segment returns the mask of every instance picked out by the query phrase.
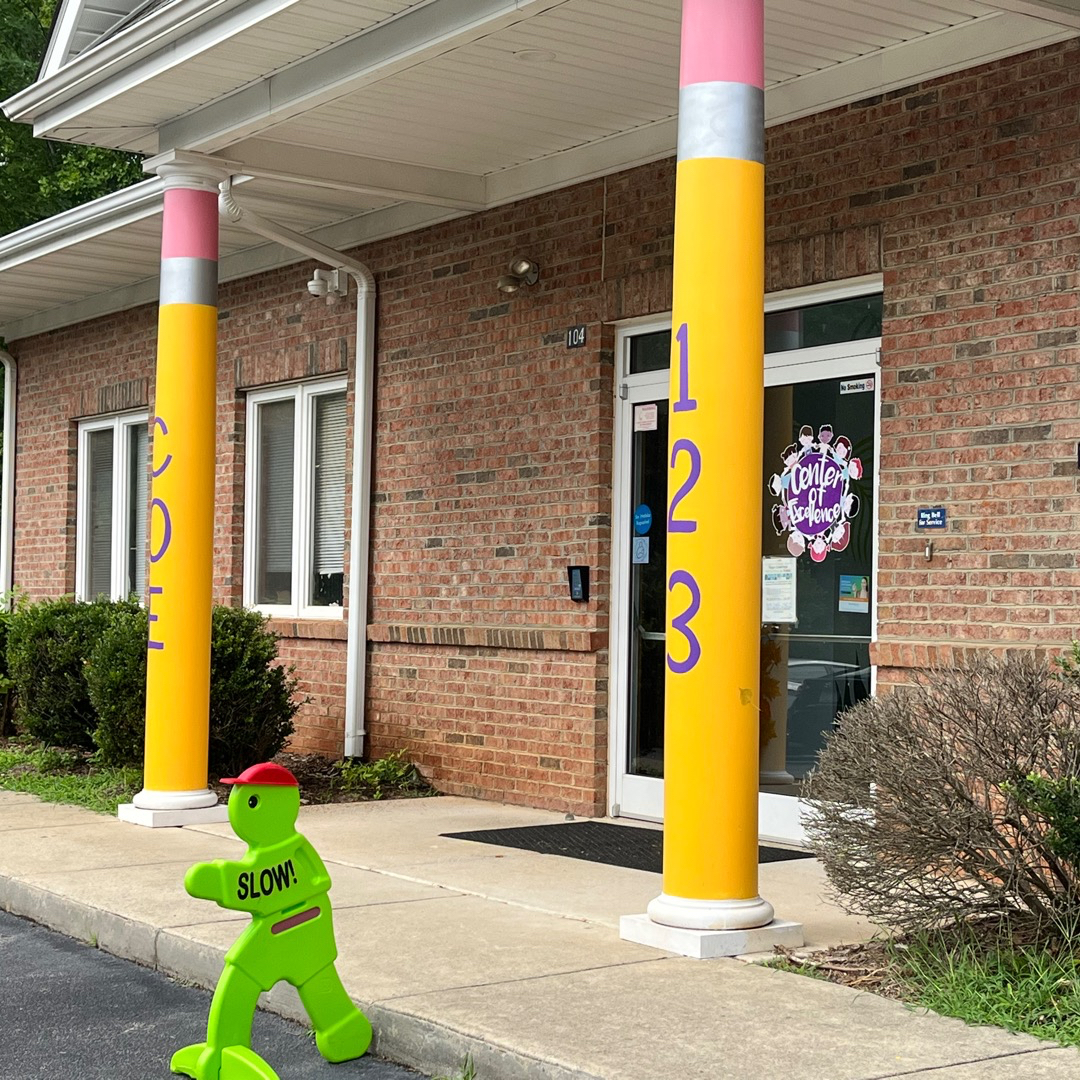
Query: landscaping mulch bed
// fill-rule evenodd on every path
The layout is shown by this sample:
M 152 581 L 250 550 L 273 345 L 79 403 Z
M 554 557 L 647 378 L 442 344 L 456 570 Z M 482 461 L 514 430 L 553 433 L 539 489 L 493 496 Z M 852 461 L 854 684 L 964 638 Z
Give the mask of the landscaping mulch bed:
M 864 990 L 896 1000 L 903 999 L 903 987 L 893 972 L 885 943 L 879 940 L 866 943 L 836 947 L 831 949 L 808 953 L 803 950 L 777 946 L 776 951 L 787 969 L 796 969 L 801 973 L 855 989 Z

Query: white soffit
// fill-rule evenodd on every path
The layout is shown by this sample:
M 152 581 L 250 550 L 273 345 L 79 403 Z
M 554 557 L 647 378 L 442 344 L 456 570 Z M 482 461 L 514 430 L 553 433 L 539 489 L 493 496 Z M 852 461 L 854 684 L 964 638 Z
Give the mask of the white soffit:
M 156 13 L 77 52 L 67 51 L 63 67 L 55 67 L 65 29 L 61 16 L 39 82 L 9 100 L 9 115 L 33 120 L 36 134 L 145 153 L 156 151 L 156 127 L 205 103 L 288 68 L 293 63 L 390 20 L 411 8 L 426 7 L 430 0 L 173 0 Z
M 347 247 L 673 154 L 677 123 L 679 0 L 269 0 L 174 0 L 158 13 L 218 9 L 221 35 L 202 51 L 170 45 L 155 74 L 121 87 L 109 80 L 55 106 L 53 118 L 68 110 L 63 133 L 82 142 L 202 151 L 239 163 L 259 179 L 244 187 L 244 198 L 262 200 L 261 211 L 300 231 L 319 230 L 324 242 Z M 1077 35 L 1080 25 L 1062 26 L 1080 0 L 1002 0 L 995 6 L 966 0 L 766 0 L 766 114 L 770 125 Z M 139 186 L 0 240 L 0 331 L 10 339 L 155 299 L 158 244 L 145 222 L 126 220 L 111 200 L 131 198 L 160 227 Z M 251 273 L 294 258 L 241 232 L 223 232 L 223 278 Z M 71 70 L 155 21 L 154 15 L 74 58 Z M 111 261 L 115 241 L 130 253 L 126 284 Z
M 10 341 L 156 300 L 160 254 L 162 187 L 154 178 L 0 239 L 0 336 Z M 247 207 L 294 230 L 330 242 L 356 246 L 382 235 L 406 231 L 456 215 L 453 211 L 398 205 L 387 199 L 326 190 L 298 192 L 294 186 L 258 178 L 237 186 L 237 195 Z M 220 280 L 227 281 L 304 259 L 276 244 L 268 244 L 242 226 L 222 221 L 220 235 Z

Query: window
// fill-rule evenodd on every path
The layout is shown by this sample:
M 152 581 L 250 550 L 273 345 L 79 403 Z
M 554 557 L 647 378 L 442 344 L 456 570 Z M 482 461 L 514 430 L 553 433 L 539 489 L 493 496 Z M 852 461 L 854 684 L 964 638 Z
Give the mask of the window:
M 249 394 L 247 418 L 247 481 L 245 559 L 245 603 L 273 615 L 300 617 L 341 617 L 344 590 L 346 399 L 345 383 L 339 380 L 257 391 Z
M 77 502 L 76 597 L 87 601 L 101 596 L 119 599 L 134 595 L 141 600 L 145 594 L 148 492 L 148 414 L 133 413 L 85 421 L 79 425 Z

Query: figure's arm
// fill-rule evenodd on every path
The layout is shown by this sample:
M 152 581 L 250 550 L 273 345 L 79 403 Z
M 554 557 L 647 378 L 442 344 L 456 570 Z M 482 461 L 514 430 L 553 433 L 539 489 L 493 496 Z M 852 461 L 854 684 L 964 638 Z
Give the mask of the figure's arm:
M 327 892 L 331 885 L 330 876 L 322 860 L 309 841 L 305 837 L 300 837 L 300 843 L 296 850 L 294 857 L 304 868 L 303 878 L 309 883 L 307 891 L 311 895 Z
M 228 883 L 235 878 L 241 867 L 239 863 L 234 863 L 223 860 L 195 864 L 189 868 L 185 875 L 184 882 L 185 890 L 193 897 L 217 902 L 220 906 L 233 906 L 226 900 L 232 900 L 228 895 Z
M 252 861 L 238 861 L 216 860 L 211 862 L 197 864 L 189 868 L 185 876 L 185 890 L 194 897 L 210 900 L 227 909 L 250 912 L 257 915 L 274 910 L 275 904 L 259 893 Z

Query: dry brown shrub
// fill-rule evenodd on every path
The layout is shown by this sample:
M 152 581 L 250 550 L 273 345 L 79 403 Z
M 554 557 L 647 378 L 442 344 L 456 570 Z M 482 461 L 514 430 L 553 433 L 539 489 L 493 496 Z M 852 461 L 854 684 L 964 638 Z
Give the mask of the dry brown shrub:
M 1032 774 L 1054 778 L 1080 776 L 1080 682 L 1064 678 L 1031 652 L 1021 652 L 1003 659 L 988 657 L 961 668 L 931 670 L 919 676 L 917 685 L 864 701 L 842 714 L 805 788 L 810 804 L 809 835 L 840 904 L 881 924 L 903 927 L 936 926 L 980 916 L 1027 912 L 1049 927 L 1073 924 L 1080 913 L 1080 876 L 1076 863 L 1053 852 L 1047 842 L 1052 824 L 1018 803 L 1011 785 Z

